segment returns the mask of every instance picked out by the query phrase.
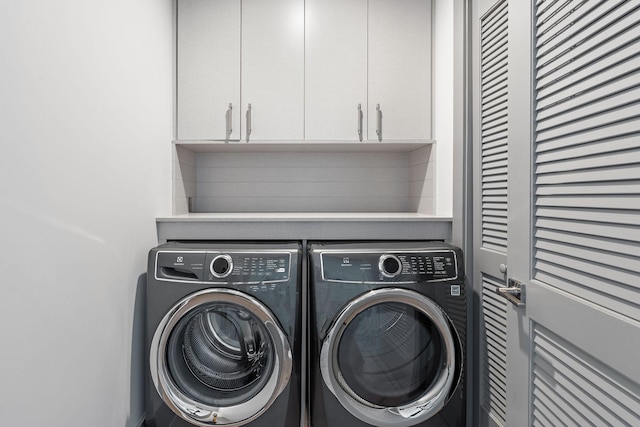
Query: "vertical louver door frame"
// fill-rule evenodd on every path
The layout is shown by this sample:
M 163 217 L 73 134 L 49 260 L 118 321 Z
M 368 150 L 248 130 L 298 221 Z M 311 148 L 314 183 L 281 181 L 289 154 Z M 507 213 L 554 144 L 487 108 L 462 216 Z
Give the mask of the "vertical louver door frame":
M 507 404 L 506 369 L 507 357 L 507 301 L 496 293 L 496 288 L 504 285 L 501 280 L 482 276 L 482 310 L 483 314 L 482 331 L 479 349 L 481 371 L 480 386 L 480 404 L 492 419 L 500 425 L 506 426 Z
M 508 54 L 508 4 L 506 0 L 500 0 L 481 20 L 481 68 L 480 72 L 481 88 L 481 145 L 482 189 L 481 193 L 482 203 L 482 247 L 504 253 L 507 253 L 507 220 L 508 170 L 507 166 L 508 156 L 508 95 L 507 88 Z
M 504 269 L 507 263 L 508 233 L 508 73 L 509 61 L 508 57 L 509 7 L 507 0 L 486 2 L 487 7 L 479 7 L 475 30 L 478 40 L 474 57 L 476 71 L 474 89 L 478 101 L 474 118 L 474 162 L 476 166 L 474 184 L 475 267 L 474 282 L 480 298 L 479 347 L 479 409 L 482 426 L 505 426 L 507 413 L 506 359 L 507 355 L 507 302 L 495 291 L 506 284 Z

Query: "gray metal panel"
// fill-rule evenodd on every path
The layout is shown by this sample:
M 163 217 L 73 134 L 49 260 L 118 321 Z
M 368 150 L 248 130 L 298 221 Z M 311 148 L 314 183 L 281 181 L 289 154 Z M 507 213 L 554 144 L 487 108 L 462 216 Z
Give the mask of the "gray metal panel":
M 578 426 L 617 425 L 636 425 L 640 419 L 640 385 L 628 379 L 559 336 L 539 325 L 535 324 L 533 330 L 532 367 L 532 425 L 574 425 Z
M 496 293 L 496 288 L 504 285 L 502 280 L 483 275 L 482 280 L 482 324 L 480 358 L 480 380 L 481 404 L 487 413 L 502 425 L 506 425 L 506 400 L 507 394 L 506 379 L 507 307 L 507 300 Z
M 507 195 L 508 191 L 507 172 L 508 149 L 507 144 L 507 74 L 508 68 L 507 45 L 508 26 L 507 17 L 508 13 L 507 0 L 497 2 L 495 7 L 481 19 L 481 68 L 480 72 L 481 86 L 481 151 L 482 183 L 481 194 L 482 204 L 481 208 L 482 216 L 482 247 L 502 252 L 507 252 Z
M 586 2 L 576 1 L 545 2 L 539 7 L 536 24 L 538 37 L 537 65 L 535 85 L 537 89 L 535 157 L 535 251 L 534 278 L 585 300 L 634 319 L 640 319 L 640 283 L 640 251 L 637 246 L 640 236 L 640 78 L 638 63 L 640 44 L 640 4 L 636 2 L 612 1 Z

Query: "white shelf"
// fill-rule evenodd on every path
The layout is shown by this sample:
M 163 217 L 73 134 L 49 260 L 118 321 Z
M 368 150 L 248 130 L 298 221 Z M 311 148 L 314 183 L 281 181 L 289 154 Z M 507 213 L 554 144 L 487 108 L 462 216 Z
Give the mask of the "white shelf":
M 174 240 L 443 240 L 448 242 L 451 238 L 452 218 L 407 212 L 374 213 L 370 212 L 346 213 L 317 213 L 313 212 L 279 213 L 191 213 L 157 218 L 158 236 L 161 241 Z
M 259 221 L 268 222 L 303 222 L 316 221 L 339 222 L 376 222 L 382 220 L 388 222 L 408 222 L 451 221 L 451 217 L 440 217 L 432 215 L 410 212 L 290 212 L 253 212 L 249 213 L 243 212 L 238 213 L 191 213 L 158 218 L 158 221 L 167 222 L 217 222 L 222 221 L 247 222 Z
M 209 152 L 324 152 L 328 151 L 335 152 L 410 152 L 434 143 L 434 140 L 395 140 L 382 142 L 374 141 L 365 141 L 361 142 L 347 141 L 272 141 L 252 140 L 248 143 L 244 141 L 182 141 L 173 141 L 177 145 L 198 153 Z

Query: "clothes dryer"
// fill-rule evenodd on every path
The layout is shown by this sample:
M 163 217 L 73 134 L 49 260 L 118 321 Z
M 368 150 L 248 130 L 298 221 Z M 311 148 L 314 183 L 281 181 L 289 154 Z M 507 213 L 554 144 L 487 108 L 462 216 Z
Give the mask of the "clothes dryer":
M 351 427 L 372 426 L 396 427 L 413 426 L 429 427 L 444 426 L 464 426 L 466 406 L 465 347 L 467 310 L 462 253 L 460 249 L 438 242 L 381 242 L 377 243 L 313 243 L 309 245 L 310 273 L 310 396 L 310 425 L 314 427 L 347 426 Z
M 301 322 L 300 290 L 301 268 L 299 243 L 257 244 L 171 242 L 152 249 L 149 254 L 147 294 L 147 346 L 148 362 L 146 392 L 146 427 L 240 426 L 261 427 L 300 426 Z

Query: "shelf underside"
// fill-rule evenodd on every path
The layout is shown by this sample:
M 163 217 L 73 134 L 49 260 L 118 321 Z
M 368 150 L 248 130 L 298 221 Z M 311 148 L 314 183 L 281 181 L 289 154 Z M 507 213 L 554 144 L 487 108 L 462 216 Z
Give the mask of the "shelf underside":
M 301 213 L 193 213 L 157 218 L 158 234 L 160 241 L 175 240 L 442 240 L 447 241 L 451 240 L 452 218 L 408 212 L 374 213 L 370 212 L 358 213 Z
M 174 144 L 181 146 L 195 152 L 308 152 L 323 152 L 327 151 L 336 152 L 410 152 L 434 143 L 430 140 L 395 140 L 386 142 L 368 141 L 359 142 L 354 141 L 252 141 L 248 143 L 244 141 L 174 141 Z

